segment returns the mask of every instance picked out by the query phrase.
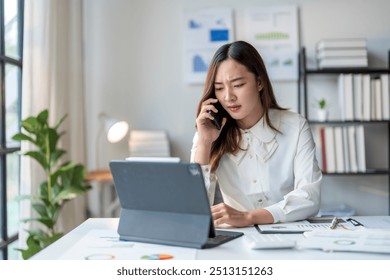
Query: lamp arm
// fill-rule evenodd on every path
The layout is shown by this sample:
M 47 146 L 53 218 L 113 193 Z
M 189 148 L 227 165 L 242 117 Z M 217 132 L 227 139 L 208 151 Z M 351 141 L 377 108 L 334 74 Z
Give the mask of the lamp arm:
M 96 153 L 96 169 L 99 170 L 101 169 L 100 154 L 101 146 L 100 148 L 102 132 L 104 131 L 104 127 L 100 122 L 100 125 L 96 139 L 96 145 L 95 143 Z

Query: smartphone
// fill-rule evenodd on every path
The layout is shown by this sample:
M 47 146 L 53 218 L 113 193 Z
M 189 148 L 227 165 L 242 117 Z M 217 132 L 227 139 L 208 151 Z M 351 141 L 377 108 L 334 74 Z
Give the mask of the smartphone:
M 222 123 L 223 117 L 227 117 L 227 113 L 220 103 L 219 102 L 213 104 L 218 111 L 218 113 L 213 112 L 215 111 L 210 110 L 209 112 L 214 118 L 212 121 L 214 125 L 215 125 L 218 130 L 220 130 L 222 126 Z

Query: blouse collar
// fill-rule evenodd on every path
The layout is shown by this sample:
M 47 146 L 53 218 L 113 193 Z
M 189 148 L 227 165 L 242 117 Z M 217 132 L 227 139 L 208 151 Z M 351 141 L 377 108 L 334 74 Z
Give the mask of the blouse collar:
M 249 150 L 253 150 L 256 155 L 265 162 L 270 158 L 277 148 L 278 144 L 276 138 L 277 132 L 272 129 L 266 122 L 263 116 L 254 126 L 248 129 L 240 129 L 241 134 L 242 138 L 240 145 L 241 149 L 235 154 L 228 154 L 229 158 L 236 162 L 237 165 L 239 165 Z M 271 109 L 268 112 L 270 120 L 274 127 L 279 130 L 280 126 L 280 121 L 281 115 L 280 110 Z

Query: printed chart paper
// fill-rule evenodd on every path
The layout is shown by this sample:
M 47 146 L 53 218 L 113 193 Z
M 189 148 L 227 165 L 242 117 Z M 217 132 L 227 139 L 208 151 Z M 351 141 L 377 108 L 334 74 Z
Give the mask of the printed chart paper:
M 324 231 L 314 231 L 310 233 L 305 233 L 306 238 L 298 243 L 300 249 L 321 249 L 327 251 L 339 251 L 362 252 L 385 253 L 390 253 L 390 230 L 362 229 L 357 231 L 334 231 L 330 230 Z
M 70 248 L 62 255 L 58 258 L 64 260 L 155 260 L 159 259 L 162 260 L 192 260 L 196 258 L 196 249 L 171 246 L 124 241 L 119 240 L 119 236 L 114 230 L 92 230 Z

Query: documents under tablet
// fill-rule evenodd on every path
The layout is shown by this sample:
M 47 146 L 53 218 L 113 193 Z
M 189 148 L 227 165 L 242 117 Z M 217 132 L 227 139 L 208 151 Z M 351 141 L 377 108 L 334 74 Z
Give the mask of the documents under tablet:
M 180 158 L 178 157 L 127 157 L 126 160 L 129 161 L 147 162 L 180 162 Z
M 217 246 L 243 235 L 241 232 L 225 231 L 215 231 L 209 203 L 204 183 L 203 175 L 199 164 L 193 163 L 169 162 L 157 162 L 118 160 L 110 161 L 110 167 L 121 206 L 121 211 L 118 229 L 119 239 L 134 241 L 198 248 L 209 248 Z

